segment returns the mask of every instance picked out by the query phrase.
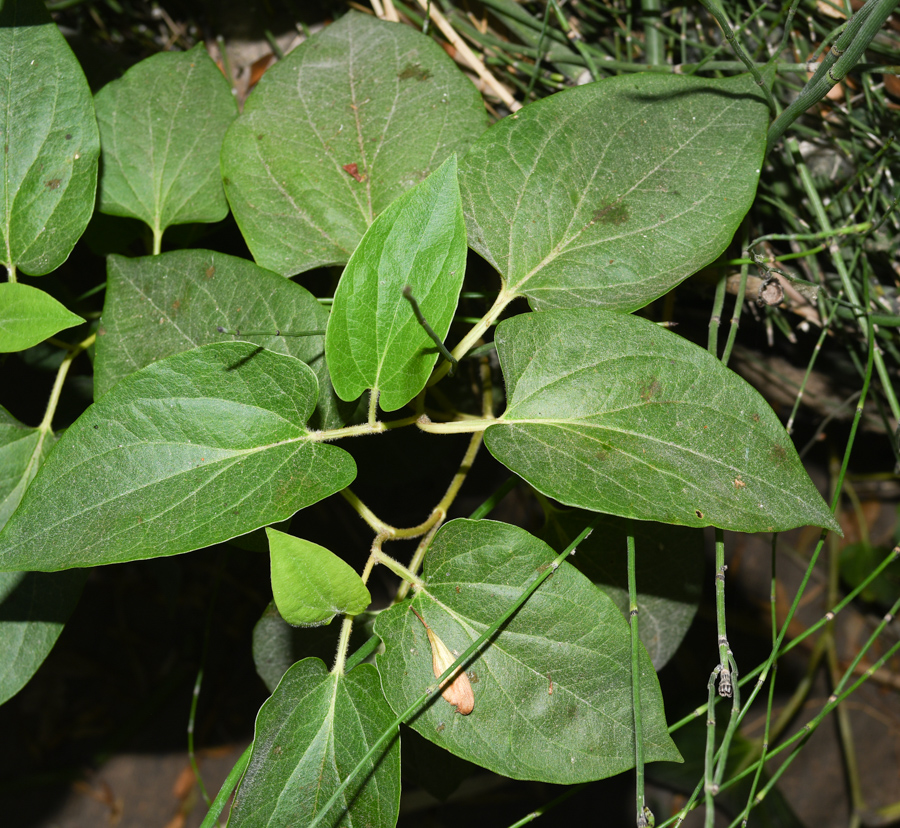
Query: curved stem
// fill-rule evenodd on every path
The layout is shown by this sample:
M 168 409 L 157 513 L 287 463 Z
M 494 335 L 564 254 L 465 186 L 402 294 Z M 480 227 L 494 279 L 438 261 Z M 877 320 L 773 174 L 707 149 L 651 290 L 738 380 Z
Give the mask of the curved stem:
M 96 339 L 96 334 L 92 334 L 84 340 L 73 347 L 64 358 L 58 370 L 44 416 L 38 428 L 45 432 L 51 432 L 51 424 L 60 398 L 62 387 L 71 364 L 80 353 L 90 347 Z

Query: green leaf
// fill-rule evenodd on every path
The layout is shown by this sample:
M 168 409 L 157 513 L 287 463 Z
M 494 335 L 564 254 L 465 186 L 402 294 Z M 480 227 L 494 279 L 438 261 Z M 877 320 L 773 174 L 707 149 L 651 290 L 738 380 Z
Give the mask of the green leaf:
M 0 572 L 0 704 L 5 702 L 25 686 L 52 649 L 79 598 L 88 572 L 84 570 L 72 570 L 66 572 L 48 573 Z
M 358 574 L 345 562 L 329 550 L 311 542 L 267 527 L 266 531 L 269 541 L 273 595 L 280 614 L 288 623 L 301 626 L 316 626 L 330 623 L 336 614 L 358 615 L 371 604 L 371 595 Z
M 5 353 L 23 350 L 31 347 L 64 329 L 83 324 L 85 320 L 69 311 L 55 299 L 40 289 L 18 282 L 5 282 L 0 285 L 0 351 Z
M 450 158 L 426 180 L 393 202 L 369 228 L 347 265 L 336 290 L 325 342 L 326 358 L 331 369 L 336 392 L 343 400 L 354 400 L 368 388 L 379 394 L 379 404 L 384 411 L 394 411 L 409 402 L 425 385 L 439 355 L 436 346 L 416 318 L 411 305 L 403 296 L 403 288 L 408 285 L 426 320 L 441 340 L 445 339 L 457 305 L 465 270 L 466 254 L 465 229 L 459 197 L 455 155 Z
M 460 181 L 470 245 L 498 270 L 506 292 L 527 297 L 535 309 L 596 305 L 625 312 L 645 306 L 723 252 L 753 200 L 764 151 L 768 111 L 750 76 L 716 80 L 670 75 L 647 74 L 621 76 L 567 90 L 532 104 L 498 122 L 480 138 L 460 164 Z
M 222 167 L 229 203 L 257 263 L 287 276 L 322 265 L 345 264 L 376 215 L 409 188 L 423 180 L 454 152 L 461 156 L 486 127 L 486 114 L 478 91 L 434 41 L 408 27 L 385 22 L 352 11 L 311 38 L 269 69 L 248 99 L 243 112 L 228 131 L 222 153 Z
M 345 425 L 355 408 L 340 401 L 334 393 L 324 356 L 324 336 L 275 336 L 276 331 L 326 330 L 329 313 L 305 288 L 242 259 L 206 250 L 183 250 L 134 259 L 111 255 L 108 260 L 108 285 L 97 345 L 95 368 L 95 395 L 98 399 L 129 373 L 166 357 L 206 344 L 226 341 L 231 338 L 216 331 L 219 325 L 227 329 L 271 330 L 272 334 L 260 336 L 240 334 L 240 339 L 257 343 L 268 350 L 292 356 L 308 364 L 316 374 L 320 390 L 318 403 L 310 423 L 312 428 L 336 428 Z
M 612 601 L 565 561 L 468 666 L 475 702 L 471 714 L 461 715 L 435 692 L 432 702 L 408 724 L 424 737 L 470 761 L 510 777 L 566 784 L 605 778 L 633 767 L 634 757 L 630 634 L 628 625 Z M 546 544 L 516 526 L 486 521 L 454 520 L 438 530 L 425 561 L 424 587 L 411 602 L 446 646 L 460 653 L 514 603 L 528 583 L 557 556 Z M 388 702 L 399 714 L 435 681 L 427 632 L 405 602 L 380 613 L 374 626 L 386 649 L 376 660 Z M 649 657 L 641 647 L 641 687 L 646 761 L 679 761 L 679 755 L 667 733 L 661 694 Z
M 639 634 L 656 670 L 660 670 L 675 654 L 695 616 L 700 598 L 704 558 L 704 539 L 702 530 L 606 516 L 597 523 L 588 538 L 581 542 L 570 562 L 609 596 L 627 620 L 630 610 L 627 582 L 626 540 L 629 533 L 635 537 L 636 553 L 636 580 L 640 613 Z M 563 551 L 597 515 L 577 510 L 558 510 L 550 508 L 541 537 L 559 552 Z
M 56 442 L 56 438 L 49 429 L 33 428 L 28 427 L 18 421 L 4 408 L 0 405 L 0 530 L 5 525 L 10 516 L 17 508 L 27 488 Z
M 12 572 L 0 574 L 0 704 L 9 699 L 26 684 L 49 653 L 78 600 L 86 576 L 82 571 L 49 574 Z M 0 529 L 18 505 L 26 489 L 56 441 L 49 429 L 30 428 L 22 424 L 0 406 Z
M 495 457 L 542 492 L 568 505 L 633 518 L 690 526 L 715 526 L 745 532 L 774 532 L 808 524 L 841 530 L 805 471 L 785 430 L 760 394 L 703 349 L 645 319 L 591 308 L 525 314 L 500 323 L 494 336 L 507 388 L 508 409 L 485 433 L 485 444 Z
M 247 343 L 222 343 L 178 354 L 130 374 L 85 412 L 64 434 L 0 535 L 0 570 L 52 570 L 177 554 L 217 543 L 285 518 L 348 485 L 355 475 L 355 463 L 343 449 L 313 441 L 303 425 L 316 403 L 316 378 L 301 361 L 266 351 Z
M 299 662 L 287 672 L 275 692 L 259 711 L 250 763 L 237 794 L 228 824 L 230 828 L 247 828 L 307 825 L 395 718 L 383 697 L 377 671 L 370 665 L 361 665 L 346 675 L 330 674 L 321 660 L 309 658 Z M 400 789 L 400 741 L 396 739 L 356 779 L 321 824 L 325 828 L 393 828 L 398 818 Z
M 0 9 L 0 129 L 3 147 L 3 163 L 0 172 L 0 263 L 32 275 L 45 275 L 64 262 L 87 225 L 93 210 L 100 144 L 90 91 L 80 66 L 40 0 L 5 0 Z
M 163 52 L 146 59 L 129 69 L 121 79 L 111 82 L 98 92 L 95 99 L 104 159 L 100 183 L 100 209 L 103 213 L 140 219 L 160 234 L 170 225 L 194 222 L 214 222 L 226 218 L 228 207 L 221 179 L 219 156 L 226 129 L 239 112 L 230 86 L 201 43 L 186 53 Z

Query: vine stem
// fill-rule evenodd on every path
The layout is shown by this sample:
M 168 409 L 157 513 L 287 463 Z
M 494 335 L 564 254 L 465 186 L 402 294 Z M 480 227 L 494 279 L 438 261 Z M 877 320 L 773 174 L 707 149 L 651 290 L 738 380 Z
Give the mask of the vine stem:
M 59 367 L 44 416 L 38 428 L 45 433 L 52 433 L 51 425 L 61 394 L 62 387 L 70 367 L 75 358 L 83 351 L 90 347 L 96 341 L 96 334 L 92 334 L 84 340 L 70 348 Z

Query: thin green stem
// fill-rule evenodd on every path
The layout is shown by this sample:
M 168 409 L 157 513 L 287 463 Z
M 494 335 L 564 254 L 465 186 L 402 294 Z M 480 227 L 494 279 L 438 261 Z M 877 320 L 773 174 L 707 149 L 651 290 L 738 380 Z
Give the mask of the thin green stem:
M 249 763 L 253 745 L 252 741 L 239 758 L 227 776 L 199 828 L 215 828 L 218 819 Z
M 699 0 L 705 9 L 711 14 L 719 25 L 728 42 L 738 58 L 751 74 L 763 93 L 770 110 L 773 116 L 778 113 L 778 107 L 768 87 L 759 70 L 744 50 L 729 22 L 718 0 Z
M 636 785 L 636 825 L 640 828 L 646 828 L 648 822 L 645 813 L 644 767 L 640 681 L 641 677 L 640 660 L 641 643 L 639 636 L 639 609 L 636 582 L 635 536 L 629 533 L 627 537 L 627 573 L 629 597 L 629 612 L 631 647 L 631 675 L 634 724 L 635 773 Z

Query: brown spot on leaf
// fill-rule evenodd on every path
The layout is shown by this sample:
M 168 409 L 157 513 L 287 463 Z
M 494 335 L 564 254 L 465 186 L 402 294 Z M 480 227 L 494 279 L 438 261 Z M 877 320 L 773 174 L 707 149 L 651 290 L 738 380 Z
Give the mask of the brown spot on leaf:
M 205 274 L 205 278 L 208 279 L 214 278 L 213 277 L 215 273 L 215 267 L 211 265 L 206 271 Z
M 627 223 L 630 218 L 630 212 L 626 204 L 619 202 L 613 202 L 595 211 L 592 217 L 592 222 L 610 225 L 621 225 Z
M 61 179 L 56 178 L 45 181 L 45 185 L 49 190 L 54 190 L 58 189 L 61 184 Z
M 358 167 L 357 163 L 350 163 L 343 166 L 344 171 L 358 182 L 364 182 L 365 176 L 359 173 Z
M 770 462 L 776 465 L 781 465 L 787 460 L 788 454 L 785 448 L 781 444 L 776 444 L 768 451 L 768 458 Z
M 703 519 L 704 515 L 702 511 L 698 509 L 696 511 L 695 509 L 695 514 L 698 519 Z
M 658 395 L 661 390 L 661 385 L 657 379 L 653 378 L 649 383 L 641 388 L 641 399 L 646 402 Z
M 418 81 L 423 81 L 431 78 L 431 73 L 427 70 L 422 68 L 420 64 L 416 63 L 407 63 L 398 75 L 398 79 L 402 81 L 410 79 L 414 79 Z
M 171 306 L 173 311 L 178 311 L 180 308 L 181 304 L 180 300 L 176 299 L 172 304 Z
M 737 477 L 733 482 L 735 488 L 738 489 L 746 488 L 746 484 L 742 481 L 740 477 Z

